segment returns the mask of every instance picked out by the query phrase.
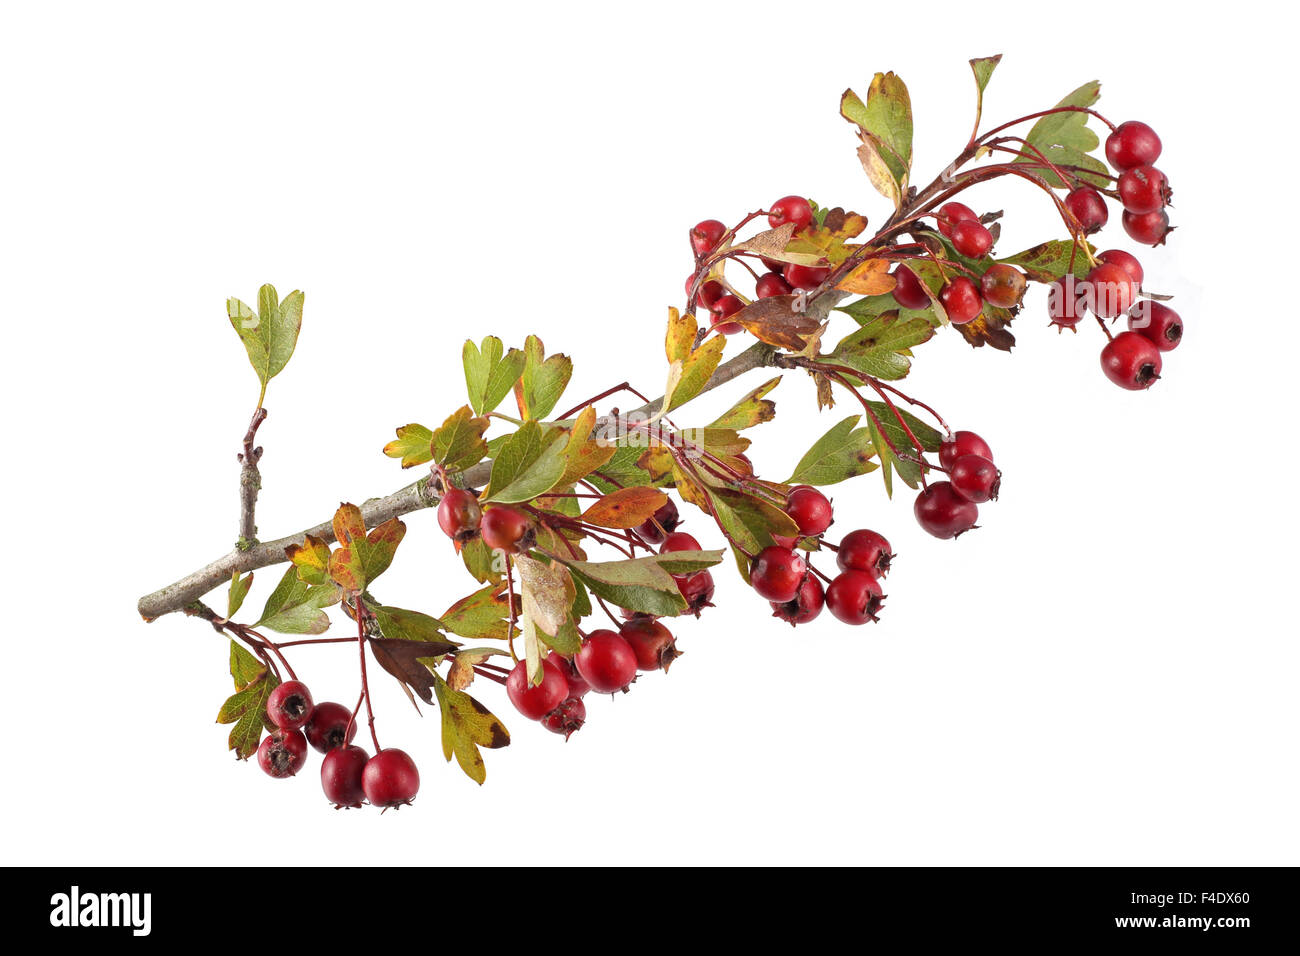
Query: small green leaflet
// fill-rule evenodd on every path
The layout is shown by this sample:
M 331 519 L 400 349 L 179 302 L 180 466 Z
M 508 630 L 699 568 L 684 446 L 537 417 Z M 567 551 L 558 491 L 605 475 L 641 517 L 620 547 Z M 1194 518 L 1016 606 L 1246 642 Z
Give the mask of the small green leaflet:
M 269 731 L 274 729 L 266 715 L 266 700 L 280 682 L 272 673 L 268 672 L 258 660 L 231 640 L 230 669 L 237 691 L 221 706 L 216 721 L 222 724 L 234 724 L 228 738 L 229 749 L 234 751 L 239 759 L 244 760 L 256 753 L 264 729 Z
M 509 733 L 500 720 L 478 701 L 462 691 L 452 690 L 440 676 L 433 674 L 433 687 L 441 710 L 442 720 L 442 741 L 445 758 L 449 761 L 455 756 L 460 767 L 473 780 L 481 785 L 486 778 L 486 769 L 479 747 L 495 749 L 507 746 L 510 742 Z
M 440 615 L 439 620 L 445 629 L 461 637 L 471 640 L 503 640 L 507 639 L 509 604 L 503 593 L 505 587 L 504 583 L 492 583 L 458 601 Z
M 714 336 L 706 341 L 683 361 L 674 361 L 670 367 L 668 382 L 665 391 L 664 412 L 672 411 L 699 395 L 718 367 L 726 344 L 725 336 Z
M 471 408 L 463 406 L 444 421 L 432 436 L 432 459 L 448 471 L 458 471 L 466 469 L 482 460 L 488 453 L 488 445 L 483 436 L 491 423 L 487 417 L 474 417 Z
M 232 576 L 228 594 L 228 604 L 226 618 L 231 620 L 242 606 L 253 581 L 254 573 L 250 572 L 241 579 L 237 571 Z
M 973 59 L 969 61 L 975 80 L 977 88 L 977 105 L 974 132 L 977 135 L 982 115 L 983 95 L 995 69 L 1000 62 L 1002 55 L 998 54 L 993 56 Z
M 839 342 L 826 361 L 832 364 L 845 365 L 867 375 L 884 380 L 892 380 L 904 378 L 910 369 L 910 349 L 928 340 L 935 332 L 929 321 L 922 319 L 900 320 L 896 313 L 884 313 L 870 320 Z
M 421 612 L 377 604 L 372 600 L 366 605 L 374 615 L 380 630 L 385 638 L 406 641 L 445 642 L 445 625 L 438 619 Z
M 401 459 L 401 467 L 406 468 L 430 462 L 433 458 L 432 447 L 433 432 L 425 426 L 413 423 L 398 427 L 396 431 L 396 439 L 386 444 L 382 452 L 389 457 Z
M 913 122 L 909 92 L 902 80 L 891 72 L 876 74 L 871 83 L 865 104 L 851 89 L 844 92 L 841 102 L 841 114 L 859 127 L 862 144 L 859 156 L 874 186 L 897 206 L 907 190 L 912 156 Z
M 1063 188 L 1068 184 L 1044 165 L 1038 153 L 1057 166 L 1077 166 L 1093 172 L 1071 171 L 1082 180 L 1096 186 L 1106 187 L 1109 183 L 1106 164 L 1088 154 L 1097 148 L 1100 142 L 1098 136 L 1086 126 L 1089 114 L 1076 110 L 1042 116 L 1034 125 L 1026 136 L 1025 155 L 1016 157 L 1015 162 L 1036 164 L 1040 167 L 1036 172 L 1053 187 Z M 1091 107 L 1098 101 L 1101 85 L 1095 80 L 1078 88 L 1059 102 L 1056 107 Z
M 751 427 L 773 419 L 775 415 L 775 402 L 765 398 L 781 381 L 781 376 L 777 376 L 752 391 L 708 427 L 712 429 L 722 429 L 739 430 Z
M 998 262 L 1019 266 L 1030 279 L 1039 282 L 1053 282 L 1071 271 L 1078 276 L 1086 276 L 1092 267 L 1088 254 L 1081 248 L 1076 249 L 1076 243 L 1072 240 L 1050 240 L 1039 245 L 999 260 Z M 1084 243 L 1089 253 L 1095 253 L 1095 247 L 1090 243 Z
M 261 615 L 253 627 L 263 627 L 280 633 L 314 635 L 322 633 L 331 625 L 329 619 L 322 609 L 336 604 L 342 598 L 339 589 L 331 583 L 320 585 L 308 585 L 299 578 L 296 566 L 290 565 L 273 592 L 268 598 Z
M 710 501 L 719 522 L 733 541 L 751 554 L 774 544 L 773 535 L 793 536 L 798 534 L 798 527 L 787 514 L 776 506 L 754 496 L 728 490 L 711 489 Z
M 525 362 L 521 377 L 514 387 L 520 414 L 523 418 L 541 420 L 553 411 L 568 384 L 573 370 L 572 362 L 566 355 L 558 354 L 546 357 L 543 343 L 537 336 L 531 335 L 526 339 L 524 348 Z
M 468 339 L 463 348 L 463 360 L 468 396 L 474 412 L 481 415 L 494 410 L 512 389 L 523 371 L 526 359 L 523 352 L 512 349 L 506 355 L 502 341 L 492 335 L 482 339 L 481 348 Z
M 663 561 L 667 554 L 620 561 L 599 562 L 564 560 L 576 579 L 592 593 L 623 608 L 659 616 L 676 616 L 687 608 L 672 574 L 691 573 L 678 568 L 698 568 L 711 566 L 720 562 L 722 551 L 703 553 L 709 556 L 707 563 L 682 561 L 679 555 L 672 555 L 673 560 Z M 671 573 L 667 569 L 668 565 L 676 569 Z
M 260 407 L 268 382 L 282 371 L 292 356 L 301 327 L 304 294 L 296 289 L 281 302 L 273 285 L 265 284 L 258 292 L 258 308 L 256 312 L 237 298 L 231 297 L 226 301 L 229 320 L 242 342 L 261 385 Z
M 550 490 L 564 475 L 567 462 L 565 453 L 569 440 L 568 433 L 555 429 L 544 429 L 538 422 L 530 420 L 525 422 L 501 447 L 493 462 L 489 484 L 482 497 L 485 502 L 514 503 L 526 502 Z
M 862 416 L 854 415 L 839 422 L 813 444 L 797 464 L 786 484 L 830 485 L 866 473 L 879 467 L 872 459 L 875 453 L 868 428 L 855 428 Z

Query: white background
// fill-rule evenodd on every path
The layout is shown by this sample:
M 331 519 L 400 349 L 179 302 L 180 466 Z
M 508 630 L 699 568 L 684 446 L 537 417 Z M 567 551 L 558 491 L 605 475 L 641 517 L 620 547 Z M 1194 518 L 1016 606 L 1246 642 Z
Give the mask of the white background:
M 1038 5 L 700 4 L 247 6 L 12 4 L 0 24 L 6 425 L 5 694 L 9 749 L 1 792 L 6 863 L 265 863 L 268 837 L 312 863 L 903 863 L 1246 864 L 1297 863 L 1294 435 L 1295 307 L 1283 298 L 1292 224 L 1282 171 L 1296 153 L 1288 106 L 1293 51 L 1262 6 L 1212 20 L 1154 3 L 1074 11 L 1076 26 Z M 910 492 L 887 501 L 877 475 L 834 488 L 839 530 L 868 525 L 888 535 L 899 555 L 882 624 L 851 630 L 827 616 L 795 633 L 722 568 L 718 608 L 677 628 L 686 657 L 617 701 L 589 699 L 591 722 L 569 745 L 516 717 L 494 685 L 476 689 L 512 726 L 514 745 L 489 754 L 482 789 L 441 759 L 436 715 L 417 718 L 393 682 L 376 679 L 382 740 L 417 757 L 424 781 L 416 807 L 393 814 L 330 810 L 310 769 L 286 783 L 232 759 L 213 714 L 230 690 L 224 639 L 179 615 L 142 625 L 134 600 L 229 549 L 236 532 L 236 450 L 257 384 L 223 312 L 228 294 L 253 302 L 262 281 L 307 291 L 304 331 L 293 363 L 269 388 L 260 523 L 265 537 L 285 534 L 410 480 L 379 448 L 408 420 L 436 424 L 463 401 L 459 346 L 490 331 L 515 344 L 531 331 L 574 358 L 573 401 L 624 379 L 658 395 L 663 380 L 662 323 L 690 265 L 685 229 L 705 216 L 732 220 L 791 191 L 884 218 L 836 105 L 842 90 L 894 69 L 910 84 L 916 119 L 915 180 L 927 182 L 966 141 L 974 102 L 968 57 L 1006 53 L 987 93 L 986 118 L 995 122 L 1048 106 L 1086 80 L 1101 78 L 1105 114 L 1150 121 L 1163 138 L 1178 228 L 1166 250 L 1142 252 L 1150 288 L 1176 294 L 1189 334 L 1150 393 L 1122 393 L 1100 375 L 1098 329 L 1061 337 L 1047 328 L 1041 287 L 1016 325 L 1015 354 L 971 350 L 951 331 L 923 347 L 906 387 L 992 442 L 1004 473 L 1003 497 L 960 542 L 930 540 L 912 521 Z M 428 512 L 417 515 L 383 591 L 386 601 L 437 613 L 470 588 Z M 777 391 L 778 421 L 754 433 L 758 469 L 779 480 L 812 438 L 852 409 L 816 416 L 809 381 L 791 374 Z M 1021 182 L 970 194 L 977 209 L 1007 209 L 1003 253 L 1056 234 L 1043 197 Z M 320 698 L 353 699 L 354 655 L 329 647 L 301 649 L 296 663 Z M 702 423 L 759 380 L 701 401 Z M 279 574 L 260 571 L 248 608 L 255 613 Z M 1132 249 L 1114 211 L 1102 244 Z

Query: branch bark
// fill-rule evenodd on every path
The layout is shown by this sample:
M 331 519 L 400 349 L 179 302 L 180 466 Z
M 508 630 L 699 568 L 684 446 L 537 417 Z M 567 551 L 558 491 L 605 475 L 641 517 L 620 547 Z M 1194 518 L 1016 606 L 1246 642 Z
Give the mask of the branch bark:
M 286 561 L 285 549 L 290 545 L 301 544 L 307 534 L 331 543 L 335 541 L 331 521 L 327 520 L 315 526 L 272 541 L 253 543 L 242 549 L 238 548 L 167 586 L 140 598 L 136 607 L 145 621 L 152 621 L 163 615 L 186 609 L 209 591 L 229 581 L 234 573 L 244 573 Z M 437 505 L 440 496 L 430 487 L 429 478 L 424 478 L 381 498 L 371 499 L 359 506 L 368 528 L 393 518 Z M 756 368 L 773 366 L 776 349 L 759 342 L 718 367 L 700 394 L 713 390 Z M 467 470 L 464 474 L 465 486 L 483 486 L 490 477 L 491 461 L 484 461 Z M 809 310 L 823 320 L 843 294 L 827 294 L 812 303 Z M 636 409 L 636 413 L 652 414 L 662 406 L 662 396 Z M 596 431 L 610 423 L 609 418 L 597 421 Z
M 259 464 L 263 451 L 260 446 L 254 447 L 257 431 L 268 415 L 266 409 L 259 405 L 253 415 L 243 440 L 243 452 L 237 456 L 241 463 L 240 484 L 240 515 L 238 548 L 244 550 L 256 543 L 255 513 L 257 497 L 261 487 Z

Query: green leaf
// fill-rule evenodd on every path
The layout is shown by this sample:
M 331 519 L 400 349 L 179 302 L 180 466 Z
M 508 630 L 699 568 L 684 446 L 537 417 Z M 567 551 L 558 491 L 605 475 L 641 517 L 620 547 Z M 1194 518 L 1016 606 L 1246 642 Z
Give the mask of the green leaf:
M 1039 282 L 1051 282 L 1059 279 L 1072 270 L 1076 276 L 1086 276 L 1092 267 L 1088 255 L 1080 248 L 1077 252 L 1074 240 L 1051 240 L 997 261 L 1021 267 L 1030 279 Z M 1095 251 L 1095 247 L 1090 243 L 1085 243 L 1090 253 Z
M 386 638 L 403 641 L 446 642 L 444 633 L 445 625 L 438 619 L 418 611 L 386 606 L 370 601 L 366 605 L 374 615 L 382 635 Z
M 569 443 L 569 435 L 554 429 L 543 430 L 537 421 L 529 420 L 520 427 L 501 448 L 493 462 L 489 484 L 483 495 L 484 502 L 513 503 L 526 502 L 550 490 L 564 476 L 566 468 L 566 447 Z
M 924 319 L 899 320 L 897 313 L 885 313 L 867 321 L 859 329 L 840 341 L 828 358 L 829 363 L 846 365 L 869 376 L 884 380 L 900 379 L 906 376 L 910 368 L 910 349 L 932 338 L 935 329 Z
M 875 453 L 868 428 L 855 428 L 862 416 L 854 415 L 839 422 L 814 443 L 799 461 L 786 484 L 830 485 L 871 471 L 879 466 L 872 460 Z
M 295 290 L 281 302 L 273 285 L 267 284 L 260 288 L 258 296 L 258 308 L 256 312 L 237 298 L 227 299 L 227 311 L 230 322 L 243 343 L 250 361 L 261 384 L 263 398 L 268 382 L 283 370 L 292 356 L 301 327 L 304 293 Z
M 234 724 L 228 738 L 229 749 L 234 751 L 239 759 L 244 760 L 256 753 L 264 729 L 269 731 L 274 729 L 266 714 L 266 701 L 270 694 L 280 682 L 271 672 L 264 671 L 260 676 L 248 683 L 225 701 L 217 716 L 217 722 L 223 724 Z M 232 650 L 232 672 L 238 684 L 239 677 L 236 673 L 235 654 Z M 239 666 L 241 671 L 248 665 L 242 661 Z
M 664 567 L 663 554 L 635 559 L 604 562 L 561 560 L 593 594 L 624 608 L 658 616 L 676 616 L 686 609 L 686 605 L 672 576 Z
M 253 572 L 249 572 L 246 576 L 241 579 L 237 571 L 232 576 L 228 594 L 228 604 L 226 618 L 231 620 L 242 606 L 253 580 Z
M 897 407 L 893 411 L 885 402 L 869 401 L 867 403 L 879 419 L 886 435 L 900 447 L 912 447 L 911 441 L 898 421 L 895 412 L 906 422 L 913 435 L 920 443 L 924 451 L 933 453 L 938 451 L 944 440 L 943 433 L 908 411 Z
M 1068 185 L 1051 170 L 1041 166 L 1043 160 L 1033 151 L 1036 150 L 1052 163 L 1059 166 L 1071 165 L 1084 167 L 1092 172 L 1075 173 L 1083 180 L 1097 186 L 1106 187 L 1109 182 L 1106 164 L 1088 155 L 1101 143 L 1098 137 L 1087 125 L 1089 114 L 1075 110 L 1041 116 L 1026 136 L 1026 155 L 1016 156 L 1015 163 L 1039 164 L 1038 174 L 1053 187 L 1062 188 Z M 1097 103 L 1101 85 L 1095 80 L 1076 89 L 1057 104 L 1057 108 L 1066 107 L 1088 108 Z
M 396 551 L 406 532 L 406 525 L 399 518 L 392 518 L 367 533 L 360 509 L 353 504 L 343 503 L 336 512 L 333 522 L 335 536 L 340 546 L 329 556 L 329 576 L 341 587 L 357 593 L 363 591 L 390 566 Z
M 505 726 L 483 705 L 463 691 L 452 690 L 440 676 L 433 674 L 433 684 L 442 715 L 442 741 L 445 758 L 449 761 L 455 756 L 459 765 L 468 776 L 481 785 L 485 780 L 486 770 L 479 746 L 495 749 L 507 746 L 511 740 Z
M 683 362 L 672 364 L 665 394 L 665 411 L 676 409 L 700 394 L 719 364 L 726 344 L 725 336 L 714 336 L 706 341 Z
M 236 691 L 242 690 L 252 683 L 261 678 L 266 672 L 266 666 L 254 655 L 232 639 L 230 643 L 230 673 L 233 679 Z
M 396 431 L 397 438 L 384 446 L 383 452 L 386 456 L 401 459 L 401 467 L 406 468 L 430 462 L 433 458 L 432 444 L 433 432 L 423 425 L 413 423 L 398 427 Z
M 458 471 L 466 469 L 482 460 L 488 453 L 488 445 L 482 437 L 491 423 L 487 417 L 474 417 L 471 409 L 467 406 L 462 406 L 444 421 L 432 436 L 432 456 L 434 461 L 448 471 Z
M 892 476 L 895 471 L 909 487 L 917 488 L 920 477 L 920 466 L 914 462 L 905 460 L 894 453 L 885 438 L 902 454 L 911 457 L 920 457 L 920 452 L 916 449 L 888 406 L 882 402 L 868 402 L 879 423 L 868 420 L 868 430 L 880 462 L 887 493 L 892 497 Z M 942 434 L 914 416 L 900 409 L 899 413 L 906 422 L 924 451 L 937 451 L 943 439 Z
M 969 62 L 974 75 L 977 88 L 977 101 L 976 118 L 973 132 L 977 135 L 982 115 L 983 95 L 995 69 L 1003 56 L 999 54 L 994 56 L 972 59 Z
M 492 583 L 456 602 L 439 617 L 444 628 L 452 633 L 470 640 L 503 640 L 507 639 L 509 606 L 507 598 L 503 594 L 505 587 L 504 583 Z
M 897 204 L 907 189 L 912 158 L 913 123 L 909 92 L 902 80 L 891 72 L 876 74 L 872 81 L 865 104 L 851 89 L 844 93 L 841 102 L 841 114 L 860 127 L 863 144 L 871 149 L 892 180 L 894 188 L 886 192 L 872 175 L 873 184 Z
M 543 342 L 536 336 L 531 335 L 526 339 L 524 348 L 525 362 L 522 375 L 515 387 L 521 418 L 542 420 L 553 411 L 568 384 L 573 370 L 572 361 L 562 353 L 546 358 Z
M 476 537 L 463 545 L 461 549 L 462 560 L 467 570 L 479 583 L 494 582 L 499 580 L 504 569 L 498 566 L 496 553 L 485 544 L 480 537 Z
M 752 391 L 708 427 L 721 429 L 742 430 L 772 420 L 775 415 L 775 402 L 765 398 L 781 381 L 781 376 L 777 376 Z
M 522 352 L 512 349 L 503 358 L 504 346 L 500 339 L 489 335 L 482 340 L 481 348 L 467 340 L 463 348 L 463 361 L 469 399 L 475 413 L 481 415 L 494 410 L 511 390 L 522 373 L 526 359 Z
M 322 609 L 338 602 L 342 598 L 339 589 L 332 583 L 312 586 L 302 581 L 295 567 L 291 566 L 282 577 L 276 588 L 268 598 L 261 615 L 253 627 L 264 627 L 281 633 L 315 635 L 322 633 L 331 625 L 329 619 Z
M 777 535 L 792 537 L 797 535 L 798 527 L 786 513 L 776 506 L 762 499 L 733 490 L 714 490 L 711 496 L 711 503 L 718 521 L 735 543 L 752 554 L 775 543 L 772 536 Z

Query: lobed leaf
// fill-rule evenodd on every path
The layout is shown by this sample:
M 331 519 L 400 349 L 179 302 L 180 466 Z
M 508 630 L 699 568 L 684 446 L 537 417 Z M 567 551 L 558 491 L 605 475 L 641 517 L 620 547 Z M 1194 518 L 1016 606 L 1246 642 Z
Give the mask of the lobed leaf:
M 786 484 L 830 485 L 867 473 L 879 467 L 873 460 L 875 449 L 868 429 L 855 427 L 863 416 L 855 415 L 841 420 L 816 441 L 798 462 Z
M 507 746 L 511 740 L 505 726 L 481 703 L 462 691 L 453 689 L 436 673 L 433 677 L 433 688 L 440 706 L 442 718 L 442 741 L 445 758 L 449 761 L 455 756 L 460 767 L 475 782 L 482 784 L 486 776 L 486 770 L 479 747 L 495 749 Z
M 526 360 L 524 353 L 514 349 L 505 354 L 502 341 L 492 335 L 482 339 L 481 347 L 468 340 L 463 347 L 462 356 L 469 400 L 475 413 L 481 415 L 494 410 L 513 388 L 523 371 Z

